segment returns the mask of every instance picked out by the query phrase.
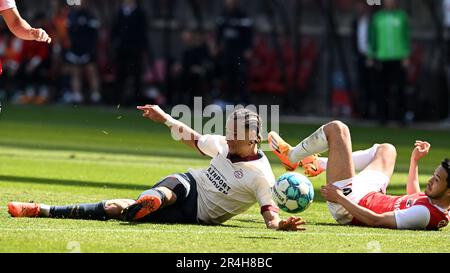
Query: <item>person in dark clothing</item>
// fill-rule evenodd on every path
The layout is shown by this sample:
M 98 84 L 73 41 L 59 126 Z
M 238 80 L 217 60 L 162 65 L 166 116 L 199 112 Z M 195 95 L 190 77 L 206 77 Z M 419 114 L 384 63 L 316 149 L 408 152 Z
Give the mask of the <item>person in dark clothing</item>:
M 138 103 L 142 96 L 142 86 L 143 60 L 149 46 L 149 42 L 147 36 L 148 28 L 146 18 L 147 17 L 144 11 L 136 0 L 123 0 L 121 7 L 118 13 L 112 28 L 112 33 L 111 37 L 113 37 L 112 43 L 115 51 L 117 67 L 116 82 L 116 101 L 125 104 Z M 131 98 L 127 98 L 126 94 L 123 90 L 128 77 L 132 77 L 133 81 L 133 93 Z
M 371 17 L 371 11 L 365 2 L 356 2 L 356 16 L 352 23 L 353 33 L 352 40 L 353 38 L 353 49 L 357 71 L 358 88 L 357 105 L 357 110 L 363 118 L 375 118 L 376 95 L 375 97 L 376 91 L 373 87 L 375 83 L 375 76 L 376 72 L 371 65 L 370 67 L 368 52 L 369 54 L 369 29 Z
M 248 103 L 248 96 L 246 88 L 248 62 L 251 56 L 252 40 L 252 34 L 253 22 L 244 11 L 240 9 L 238 0 L 225 0 L 225 12 L 217 19 L 217 37 L 219 65 L 219 72 L 222 76 L 222 79 L 225 83 L 225 98 L 236 103 Z
M 405 124 L 409 122 L 407 115 L 407 109 L 405 102 L 406 70 L 408 66 L 411 49 L 410 28 L 408 14 L 403 10 L 398 8 L 396 0 L 384 0 L 382 9 L 376 12 L 372 18 L 369 33 L 369 55 L 375 68 L 379 71 L 377 81 L 380 85 L 378 89 L 377 110 L 381 124 L 384 124 L 391 119 L 391 112 L 395 114 L 395 119 Z M 394 104 L 391 105 L 391 97 L 393 97 Z
M 101 99 L 98 73 L 95 61 L 96 61 L 98 34 L 100 23 L 82 4 L 72 9 L 68 17 L 68 30 L 70 41 L 70 47 L 64 55 L 66 61 L 70 67 L 72 96 L 70 96 L 65 100 L 69 103 L 84 103 L 84 97 L 82 91 L 82 85 L 83 83 L 82 76 L 84 72 L 86 74 L 91 93 L 91 102 L 98 103 Z
M 48 102 L 49 96 L 49 91 L 48 87 L 49 79 L 50 57 L 50 45 L 47 43 L 42 43 L 35 41 L 24 41 L 22 49 L 22 61 L 16 77 L 16 80 L 21 90 L 25 90 L 25 94 L 20 97 L 18 103 L 23 104 L 33 103 L 36 104 L 43 104 Z M 39 27 L 45 27 L 47 24 L 47 20 L 45 14 L 41 13 L 37 13 L 32 20 L 33 24 Z
M 185 47 L 182 54 L 181 67 L 181 81 L 182 85 L 180 89 L 180 93 L 178 97 L 180 97 L 180 103 L 191 105 L 193 101 L 192 97 L 199 96 L 205 97 L 205 89 L 211 86 L 212 80 L 212 74 L 213 62 L 210 51 L 205 41 L 203 34 L 197 31 L 185 31 L 182 35 L 182 39 Z

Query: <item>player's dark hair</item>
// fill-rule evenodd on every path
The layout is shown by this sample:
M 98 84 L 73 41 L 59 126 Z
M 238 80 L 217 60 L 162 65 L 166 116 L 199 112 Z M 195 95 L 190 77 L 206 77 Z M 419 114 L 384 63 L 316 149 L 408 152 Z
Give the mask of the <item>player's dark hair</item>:
M 446 170 L 447 174 L 447 187 L 450 188 L 450 161 L 448 158 L 443 161 L 442 160 L 441 166 Z
M 245 127 L 246 129 L 255 130 L 258 138 L 257 143 L 260 143 L 262 140 L 262 134 L 261 136 L 262 130 L 262 124 L 260 116 L 257 113 L 244 108 L 240 108 L 233 112 L 233 117 L 234 121 L 237 121 L 240 117 L 244 116 L 245 123 Z

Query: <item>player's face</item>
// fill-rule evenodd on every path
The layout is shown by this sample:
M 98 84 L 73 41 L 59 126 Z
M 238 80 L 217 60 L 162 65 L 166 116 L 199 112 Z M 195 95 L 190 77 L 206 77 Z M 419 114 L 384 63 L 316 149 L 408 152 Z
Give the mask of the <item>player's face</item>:
M 248 152 L 249 147 L 251 140 L 250 141 L 250 136 L 251 134 L 249 130 L 242 126 L 238 128 L 239 124 L 239 121 L 238 124 L 232 122 L 228 124 L 227 123 L 226 132 L 226 140 L 229 147 L 229 150 L 230 154 L 235 154 L 239 155 Z
M 238 140 L 227 140 L 227 143 L 229 147 L 229 150 L 230 154 L 235 154 L 239 155 L 244 153 L 243 152 L 247 151 L 248 143 L 249 143 L 248 141 Z
M 438 199 L 442 197 L 450 191 L 450 190 L 447 186 L 447 177 L 448 175 L 445 169 L 441 166 L 436 169 L 436 170 L 433 175 L 429 180 L 426 187 L 425 194 L 429 197 L 434 199 Z
M 226 136 L 227 143 L 229 147 L 229 152 L 232 154 L 240 154 L 240 151 L 245 148 L 248 144 L 249 143 L 248 136 L 248 130 L 243 130 L 243 132 L 237 132 L 239 131 L 235 129 L 237 128 L 232 129 L 228 128 L 227 127 Z

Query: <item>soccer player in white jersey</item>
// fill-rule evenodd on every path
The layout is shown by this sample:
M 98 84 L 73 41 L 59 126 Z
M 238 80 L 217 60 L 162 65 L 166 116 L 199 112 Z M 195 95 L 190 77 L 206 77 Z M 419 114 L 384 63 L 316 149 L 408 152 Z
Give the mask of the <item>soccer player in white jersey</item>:
M 280 159 L 287 169 L 294 170 L 300 165 L 305 169 L 305 173 L 310 176 L 315 176 L 326 170 L 327 185 L 322 187 L 321 192 L 323 196 L 328 202 L 328 208 L 334 219 L 339 223 L 345 225 L 349 224 L 397 229 L 412 229 L 435 230 L 447 226 L 450 219 L 449 213 L 450 205 L 450 162 L 447 158 L 436 169 L 433 175 L 428 181 L 425 191 L 421 192 L 419 183 L 418 164 L 419 160 L 428 154 L 431 146 L 428 142 L 416 141 L 411 157 L 410 169 L 406 189 L 406 195 L 398 196 L 390 196 L 385 193 L 393 173 L 397 155 L 395 147 L 390 144 L 376 144 L 372 148 L 362 151 L 352 152 L 352 143 L 349 129 L 343 122 L 335 121 L 323 126 L 293 148 L 274 132 L 269 133 L 269 142 L 273 151 Z M 314 154 L 329 151 L 329 158 L 319 158 Z M 357 175 L 354 171 L 360 171 Z
M 44 29 L 38 28 L 34 28 L 29 25 L 21 16 L 18 11 L 16 5 L 15 0 L 0 0 L 0 14 L 4 19 L 8 27 L 13 34 L 19 38 L 25 40 L 35 40 L 40 42 L 44 42 L 51 43 L 51 39 Z
M 14 217 L 45 217 L 101 220 L 114 219 L 134 221 L 176 223 L 221 224 L 233 217 L 244 212 L 256 203 L 260 205 L 260 210 L 267 227 L 271 229 L 296 231 L 305 229 L 301 226 L 305 223 L 300 218 L 290 217 L 286 220 L 280 220 L 279 211 L 271 196 L 271 187 L 276 180 L 268 160 L 262 151 L 257 148 L 261 140 L 261 123 L 259 115 L 245 109 L 238 109 L 228 117 L 226 125 L 226 136 L 214 135 L 201 135 L 183 123 L 174 119 L 159 107 L 155 105 L 148 105 L 137 108 L 143 112 L 143 116 L 155 122 L 166 124 L 176 136 L 187 145 L 212 159 L 208 168 L 198 170 L 190 168 L 187 173 L 173 174 L 163 179 L 150 189 L 142 193 L 136 200 L 126 199 L 104 201 L 96 204 L 88 204 L 72 206 L 52 206 L 29 203 L 12 202 L 8 204 L 9 213 Z

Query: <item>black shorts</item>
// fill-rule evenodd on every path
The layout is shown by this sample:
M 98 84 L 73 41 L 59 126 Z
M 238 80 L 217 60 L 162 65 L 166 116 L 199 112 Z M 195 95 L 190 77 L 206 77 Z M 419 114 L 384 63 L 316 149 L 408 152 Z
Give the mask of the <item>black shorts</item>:
M 198 195 L 196 182 L 190 173 L 181 173 L 177 174 L 183 181 L 181 181 L 174 176 L 169 176 L 163 179 L 151 188 L 164 187 L 171 189 L 178 185 L 183 185 L 186 189 L 187 195 L 182 201 L 176 200 L 178 201 L 174 204 L 163 208 L 152 213 L 148 216 L 142 219 L 143 222 L 172 223 L 198 224 L 199 222 L 197 216 L 197 199 Z M 141 195 L 146 193 L 144 191 Z

